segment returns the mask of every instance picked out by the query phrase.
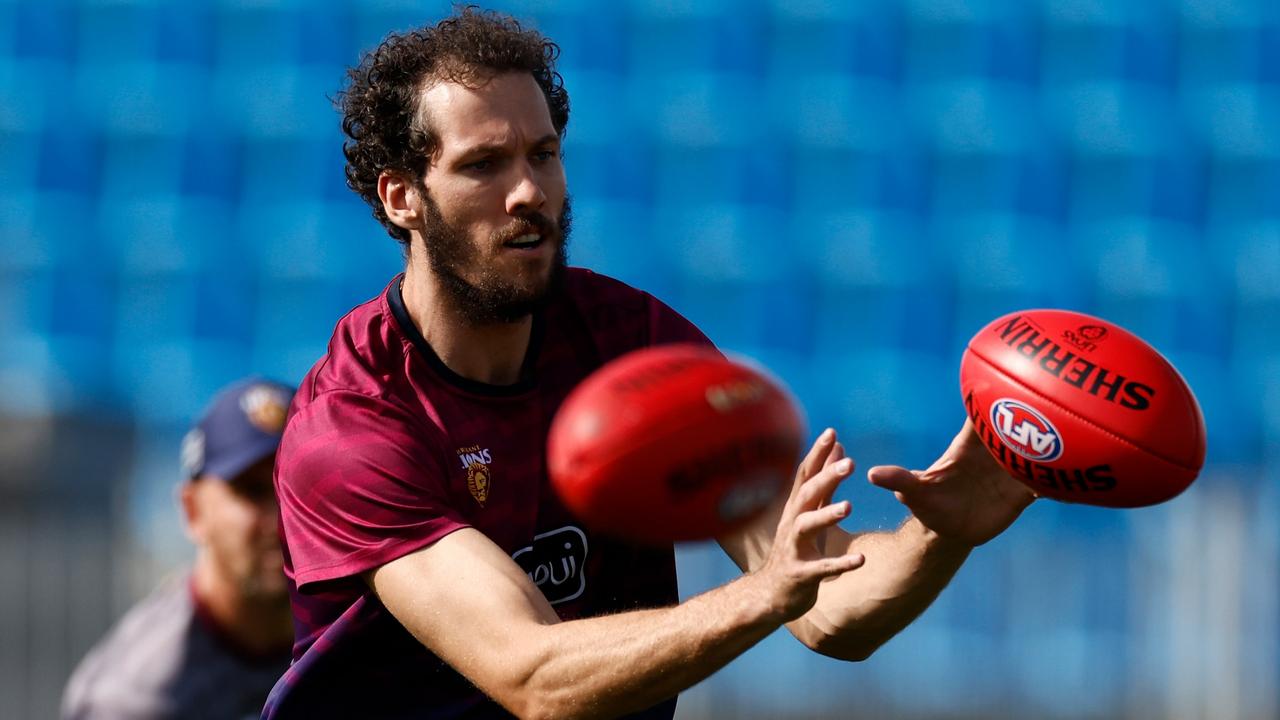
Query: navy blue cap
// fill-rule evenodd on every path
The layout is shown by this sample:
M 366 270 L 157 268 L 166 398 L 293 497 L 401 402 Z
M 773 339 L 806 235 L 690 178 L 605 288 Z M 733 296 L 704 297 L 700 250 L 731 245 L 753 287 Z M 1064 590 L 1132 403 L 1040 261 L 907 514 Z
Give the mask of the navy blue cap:
M 232 480 L 253 465 L 277 450 L 294 388 L 280 383 L 256 377 L 252 377 L 237 382 L 223 389 L 217 394 L 195 426 L 185 436 L 182 444 L 181 459 L 183 469 L 189 479 L 205 475 L 216 476 L 225 480 Z

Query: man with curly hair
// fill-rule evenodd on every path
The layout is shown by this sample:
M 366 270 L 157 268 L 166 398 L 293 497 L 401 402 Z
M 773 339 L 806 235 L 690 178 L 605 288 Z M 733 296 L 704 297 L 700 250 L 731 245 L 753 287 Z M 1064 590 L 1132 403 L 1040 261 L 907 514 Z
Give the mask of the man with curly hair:
M 914 516 L 894 532 L 852 535 L 837 527 L 850 505 L 825 501 L 853 468 L 832 430 L 823 431 L 799 467 L 792 493 L 752 526 L 719 541 L 745 575 L 679 604 L 672 547 L 640 548 L 581 528 L 546 482 L 544 450 L 550 419 L 568 391 L 603 363 L 633 349 L 669 342 L 709 342 L 693 325 L 650 295 L 586 270 L 566 267 L 569 202 L 561 156 L 569 99 L 554 68 L 558 47 L 506 16 L 466 9 L 433 26 L 389 37 L 354 70 L 342 99 L 349 183 L 406 251 L 406 268 L 380 295 L 340 320 L 325 356 L 305 378 L 292 407 L 275 474 L 296 630 L 293 665 L 272 692 L 263 717 L 528 718 L 619 717 L 672 718 L 676 694 L 709 675 L 782 625 L 815 651 L 843 659 L 862 660 L 924 610 L 976 546 L 1004 530 L 1034 497 L 998 468 L 967 425 L 933 468 L 917 474 L 898 467 L 872 468 L 871 482 L 896 492 Z

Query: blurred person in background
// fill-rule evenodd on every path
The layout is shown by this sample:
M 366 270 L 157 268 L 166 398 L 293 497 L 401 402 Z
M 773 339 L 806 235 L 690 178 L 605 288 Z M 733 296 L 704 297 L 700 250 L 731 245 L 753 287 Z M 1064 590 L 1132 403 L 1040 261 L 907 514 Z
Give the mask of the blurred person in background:
M 544 456 L 549 423 L 566 394 L 600 365 L 631 350 L 671 342 L 710 343 L 695 326 L 649 294 L 565 263 L 570 211 L 561 148 L 570 103 L 554 64 L 559 47 L 508 17 L 467 8 L 433 26 L 390 36 L 355 68 L 342 99 L 348 181 L 406 250 L 406 269 L 377 296 L 340 319 L 325 356 L 304 379 L 291 409 L 275 474 L 297 634 L 293 662 L 263 709 L 266 718 L 460 718 L 673 717 L 677 696 L 783 625 L 814 651 L 847 660 L 863 659 L 917 617 L 947 584 L 973 548 L 1003 531 L 1035 497 L 998 467 L 967 422 L 937 464 L 918 474 L 896 466 L 870 469 L 872 483 L 895 492 L 914 515 L 895 531 L 851 535 L 837 525 L 851 507 L 830 497 L 854 468 L 832 429 L 822 433 L 798 469 L 792 491 L 747 529 L 719 539 L 745 575 L 680 604 L 672 547 L 640 547 L 582 527 L 549 487 Z M 637 242 L 620 226 L 616 242 Z
M 268 692 L 289 663 L 293 629 L 278 537 L 278 507 L 272 487 L 272 471 L 293 388 L 270 381 L 251 377 L 220 390 L 197 424 L 184 437 L 181 454 L 185 479 L 178 492 L 187 534 L 197 549 L 191 570 L 166 582 L 132 608 L 84 658 L 70 678 L 63 697 L 62 716 L 67 719 L 198 718 L 257 718 Z

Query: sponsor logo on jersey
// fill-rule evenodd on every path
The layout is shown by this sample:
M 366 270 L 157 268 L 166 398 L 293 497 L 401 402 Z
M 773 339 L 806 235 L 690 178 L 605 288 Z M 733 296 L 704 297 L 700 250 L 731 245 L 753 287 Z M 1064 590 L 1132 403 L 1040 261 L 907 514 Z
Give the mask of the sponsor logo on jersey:
M 482 508 L 485 504 L 489 496 L 491 485 L 491 472 L 490 465 L 493 460 L 489 449 L 474 445 L 457 449 L 462 468 L 467 472 L 467 487 L 472 497 Z
M 264 433 L 279 434 L 283 431 L 288 407 L 288 397 L 278 389 L 267 385 L 258 385 L 249 389 L 241 396 L 239 404 L 249 422 Z
M 532 544 L 513 553 L 512 558 L 538 587 L 551 605 L 573 600 L 581 596 L 585 590 L 585 566 L 588 550 L 587 537 L 581 529 L 573 526 L 566 526 L 561 528 L 536 535 Z
M 990 423 L 1004 444 L 1016 453 L 1027 459 L 1039 462 L 1050 462 L 1060 457 L 1063 451 L 1063 441 L 1057 430 L 1045 416 L 1027 404 L 1010 398 L 1002 398 L 993 403 L 990 410 Z

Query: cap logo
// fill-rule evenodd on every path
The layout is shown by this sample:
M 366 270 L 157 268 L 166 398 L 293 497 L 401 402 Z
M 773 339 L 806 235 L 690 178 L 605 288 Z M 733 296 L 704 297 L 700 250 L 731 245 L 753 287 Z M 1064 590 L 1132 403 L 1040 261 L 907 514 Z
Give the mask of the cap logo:
M 280 434 L 283 430 L 287 413 L 287 397 L 276 388 L 265 385 L 258 385 L 247 390 L 240 399 L 240 406 L 250 423 L 263 432 L 269 434 Z
M 205 434 L 198 427 L 189 431 L 184 437 L 181 445 L 180 460 L 183 469 L 188 476 L 193 477 L 199 474 L 204 465 L 205 447 Z

